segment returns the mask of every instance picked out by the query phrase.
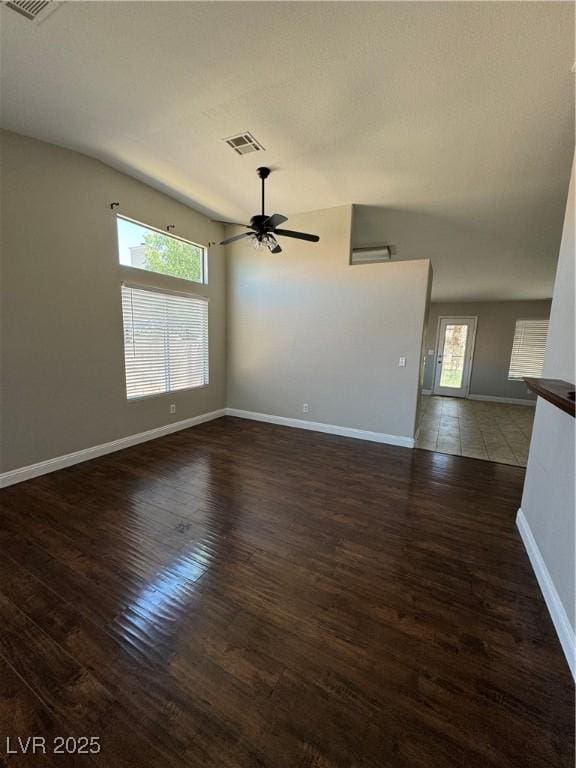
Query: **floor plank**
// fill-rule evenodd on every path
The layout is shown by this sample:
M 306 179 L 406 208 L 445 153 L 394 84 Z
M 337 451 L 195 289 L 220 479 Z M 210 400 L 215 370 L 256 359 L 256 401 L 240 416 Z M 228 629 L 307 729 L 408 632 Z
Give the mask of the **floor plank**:
M 420 450 L 409 450 L 226 418 L 0 491 L 0 734 L 100 735 L 103 752 L 85 758 L 85 764 L 115 767 L 158 765 L 211 768 L 453 768 L 555 768 L 573 766 L 573 691 L 567 667 L 514 524 L 524 476 L 522 468 Z M 23 757 L 0 753 L 7 766 L 34 764 Z

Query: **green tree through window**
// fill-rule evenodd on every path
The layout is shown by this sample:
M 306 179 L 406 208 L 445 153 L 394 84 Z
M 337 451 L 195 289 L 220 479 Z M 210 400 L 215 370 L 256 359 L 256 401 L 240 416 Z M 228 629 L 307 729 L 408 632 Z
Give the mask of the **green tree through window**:
M 144 261 L 146 269 L 158 273 L 198 282 L 203 282 L 203 254 L 202 249 L 192 244 L 155 232 L 148 232 L 144 237 L 144 244 L 146 248 L 144 255 Z

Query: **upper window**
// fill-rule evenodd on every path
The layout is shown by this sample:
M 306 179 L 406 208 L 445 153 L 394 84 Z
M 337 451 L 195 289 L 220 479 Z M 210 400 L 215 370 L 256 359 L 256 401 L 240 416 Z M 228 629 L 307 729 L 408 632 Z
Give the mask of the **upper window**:
M 195 282 L 206 283 L 205 261 L 206 249 L 199 245 L 170 234 L 157 230 L 121 216 L 117 216 L 117 229 L 119 258 L 120 264 Z
M 508 377 L 511 380 L 521 380 L 525 377 L 540 377 L 542 373 L 548 328 L 548 319 L 531 320 L 525 319 L 516 321 L 515 330 Z
M 126 385 L 128 399 L 138 398 L 208 385 L 209 377 L 208 344 L 208 301 L 200 297 L 162 292 L 123 285 L 122 290 Z

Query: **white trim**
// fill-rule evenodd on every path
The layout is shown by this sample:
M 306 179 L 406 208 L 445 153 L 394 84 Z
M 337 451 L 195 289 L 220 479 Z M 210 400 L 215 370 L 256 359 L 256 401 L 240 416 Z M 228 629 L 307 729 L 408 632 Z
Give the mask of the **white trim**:
M 5 487 L 21 482 L 89 460 L 148 441 L 219 418 L 227 414 L 225 409 L 220 409 L 166 425 L 140 433 L 129 436 L 34 464 L 22 467 L 0 474 L 0 488 Z
M 230 408 L 226 408 L 226 415 L 252 420 L 280 425 L 290 427 L 359 439 L 409 448 L 414 448 L 414 438 L 406 436 L 399 436 L 365 430 L 291 418 Z
M 527 520 L 521 508 L 517 512 L 516 524 L 532 566 L 560 642 L 573 677 L 576 681 L 576 633 L 571 625 L 541 553 L 535 540 Z
M 467 399 L 480 401 L 495 402 L 520 405 L 525 405 L 534 407 L 536 404 L 536 399 L 527 399 L 484 395 L 468 394 Z

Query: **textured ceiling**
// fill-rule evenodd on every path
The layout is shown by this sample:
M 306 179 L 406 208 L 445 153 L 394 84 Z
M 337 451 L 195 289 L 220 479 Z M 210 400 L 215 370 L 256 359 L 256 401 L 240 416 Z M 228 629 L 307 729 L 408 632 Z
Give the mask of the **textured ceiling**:
M 574 8 L 572 3 L 465 2 L 329 3 L 66 2 L 41 25 L 32 24 L 3 6 L 0 10 L 2 42 L 1 119 L 3 127 L 90 154 L 203 210 L 243 220 L 258 208 L 257 165 L 265 163 L 275 169 L 269 183 L 269 209 L 287 213 L 356 203 L 355 242 L 394 242 L 400 258 L 432 258 L 435 274 L 433 294 L 435 299 L 538 298 L 551 295 L 574 141 Z M 267 152 L 238 157 L 221 139 L 248 129 L 264 146 Z

